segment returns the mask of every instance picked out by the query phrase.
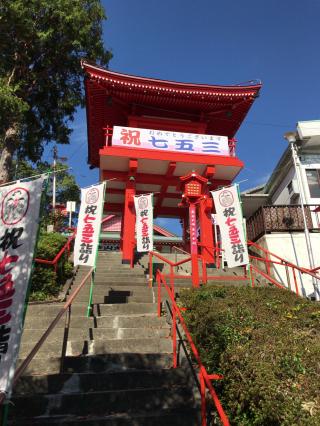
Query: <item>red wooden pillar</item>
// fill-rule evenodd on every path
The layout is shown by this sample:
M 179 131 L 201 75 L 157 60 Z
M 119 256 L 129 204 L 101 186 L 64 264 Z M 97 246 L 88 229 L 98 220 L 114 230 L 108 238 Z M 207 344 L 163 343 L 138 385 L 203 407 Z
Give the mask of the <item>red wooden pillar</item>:
M 124 227 L 124 214 L 122 214 L 121 218 L 121 222 L 120 239 L 120 249 L 122 252 L 123 248 L 123 243 Z
M 215 256 L 213 248 L 214 246 L 214 240 L 213 227 L 211 217 L 211 200 L 206 197 L 206 198 L 201 199 L 199 203 L 199 211 L 200 231 L 201 253 L 205 261 L 209 266 L 213 266 L 215 261 Z
M 122 227 L 122 264 L 130 264 L 133 259 L 134 253 L 135 231 L 135 226 L 136 216 L 134 206 L 135 184 L 135 180 L 130 177 L 126 184 L 124 205 Z

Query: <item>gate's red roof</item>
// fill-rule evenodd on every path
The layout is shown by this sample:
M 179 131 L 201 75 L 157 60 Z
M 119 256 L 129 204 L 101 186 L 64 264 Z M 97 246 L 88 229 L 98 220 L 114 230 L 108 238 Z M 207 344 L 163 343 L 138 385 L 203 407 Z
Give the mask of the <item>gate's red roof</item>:
M 207 134 L 222 135 L 233 138 L 258 94 L 262 83 L 255 83 L 244 85 L 223 86 L 185 83 L 141 77 L 123 74 L 111 71 L 83 62 L 83 67 L 86 74 L 86 80 L 85 84 L 87 108 L 89 163 L 95 166 L 99 166 L 99 148 L 103 147 L 105 143 L 104 127 L 118 125 L 127 126 L 127 117 L 131 114 L 168 117 L 191 121 L 205 121 L 207 125 Z

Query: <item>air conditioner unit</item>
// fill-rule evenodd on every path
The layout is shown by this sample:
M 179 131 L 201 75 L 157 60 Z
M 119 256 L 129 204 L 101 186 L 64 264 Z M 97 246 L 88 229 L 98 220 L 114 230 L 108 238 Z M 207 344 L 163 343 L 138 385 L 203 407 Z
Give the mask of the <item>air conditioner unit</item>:
M 300 193 L 299 194 L 299 189 L 298 184 L 296 179 L 293 179 L 287 186 L 289 194 L 291 198 L 298 197 Z

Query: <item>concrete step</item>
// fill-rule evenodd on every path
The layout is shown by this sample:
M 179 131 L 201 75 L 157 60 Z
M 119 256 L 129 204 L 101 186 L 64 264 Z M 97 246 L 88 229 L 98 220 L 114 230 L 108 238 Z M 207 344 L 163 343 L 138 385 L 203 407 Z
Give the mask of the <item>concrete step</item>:
M 105 316 L 95 317 L 94 320 L 97 328 L 116 327 L 129 328 L 133 325 L 137 328 L 141 328 L 164 327 L 168 325 L 165 317 L 157 318 L 156 314 L 142 315 L 137 314 L 135 315 L 127 315 Z
M 39 316 L 45 317 L 49 315 L 53 316 L 57 314 L 63 308 L 64 304 L 62 303 L 54 303 L 46 304 L 41 303 L 37 304 L 29 304 L 28 306 L 27 313 L 27 317 L 31 315 L 32 316 L 36 315 Z
M 63 341 L 62 339 L 58 341 L 50 340 L 46 340 L 41 347 L 35 356 L 35 358 L 47 358 L 45 359 L 52 358 L 61 357 L 63 349 Z M 35 343 L 34 341 L 25 341 L 20 347 L 19 358 L 26 358 L 34 347 Z
M 69 373 L 82 373 L 91 372 L 98 373 L 140 369 L 147 369 L 154 370 L 172 368 L 172 354 L 164 353 L 144 353 L 140 354 L 130 353 L 116 353 L 118 354 L 90 355 L 73 357 L 65 356 L 62 360 L 60 356 L 44 358 L 37 358 L 33 359 L 26 369 L 23 375 L 34 375 L 57 374 L 63 371 Z M 19 357 L 17 366 L 20 366 L 24 358 Z
M 111 304 L 93 304 L 93 315 L 97 316 L 120 315 L 141 314 L 139 315 L 147 314 L 156 313 L 157 307 L 155 303 L 134 303 Z M 46 308 L 41 307 L 41 305 L 33 305 L 31 310 L 29 308 L 29 315 L 33 317 L 38 317 L 40 322 L 42 318 L 56 315 L 60 309 L 63 305 L 60 304 L 58 310 L 56 305 L 46 305 Z M 71 317 L 82 316 L 80 317 L 85 317 L 87 312 L 87 303 L 83 302 L 74 302 L 71 307 Z
M 127 304 L 93 304 L 93 314 L 97 316 L 119 315 L 123 315 L 140 314 L 138 315 L 147 314 L 155 314 L 157 311 L 157 303 L 129 303 Z
M 151 292 L 144 293 L 131 295 L 124 291 L 123 292 L 119 291 L 113 292 L 112 290 L 109 294 L 105 292 L 101 294 L 94 292 L 93 295 L 92 302 L 96 304 L 110 304 L 143 303 L 153 303 L 153 297 Z M 77 302 L 88 302 L 89 298 L 89 294 L 79 294 L 77 298 Z
M 172 388 L 154 387 L 143 389 L 121 390 L 86 392 L 74 394 L 53 394 L 29 396 L 16 396 L 13 400 L 13 406 L 11 409 L 11 416 L 15 418 L 28 418 L 36 416 L 67 415 L 87 416 L 88 414 L 101 415 L 120 413 L 132 413 L 141 411 L 147 409 L 148 412 L 155 410 L 190 407 L 195 406 L 192 391 L 188 387 L 178 386 L 170 387 Z
M 152 410 L 152 413 L 148 413 L 144 412 L 140 413 L 130 413 L 126 414 L 122 413 L 113 415 L 101 416 L 90 415 L 82 416 L 73 415 L 63 416 L 42 416 L 39 418 L 28 419 L 24 418 L 15 420 L 14 425 L 28 426 L 39 425 L 43 426 L 50 425 L 55 425 L 86 426 L 200 426 L 199 412 L 199 408 L 193 408 L 185 407 L 182 409 L 177 408 L 171 409 Z
M 95 340 L 80 338 L 80 337 L 76 340 L 68 340 L 65 349 L 65 355 L 68 356 L 92 355 L 114 353 L 170 353 L 172 350 L 172 346 L 171 342 L 168 338 L 150 337 L 119 339 L 111 339 Z M 35 358 L 45 358 L 47 359 L 61 356 L 64 346 L 62 341 L 57 341 L 49 340 L 44 343 L 35 356 Z M 30 353 L 34 346 L 34 342 L 27 342 L 20 346 L 19 358 L 25 358 Z
M 64 360 L 63 371 L 70 373 L 93 372 L 98 373 L 105 372 L 124 371 L 140 369 L 154 370 L 172 368 L 172 353 L 155 353 L 121 353 L 97 355 L 94 356 L 90 355 L 79 357 L 71 357 L 67 356 Z
M 39 323 L 39 317 L 36 312 L 32 314 L 30 313 L 26 315 L 26 320 L 24 326 L 24 331 L 29 330 L 42 328 L 44 330 L 49 326 L 54 319 L 55 315 L 42 316 Z M 80 316 L 71 315 L 70 321 L 69 328 L 86 328 L 94 326 L 94 318 L 92 317 L 87 318 L 86 316 Z M 55 327 L 55 329 L 59 329 L 63 328 L 64 329 L 66 325 L 66 319 L 64 315 L 60 320 Z
M 158 338 L 166 338 L 170 336 L 170 330 L 169 325 L 168 327 L 140 328 L 105 328 L 98 328 L 92 330 L 93 338 L 95 340 L 118 339 L 125 339 Z
M 129 328 L 133 325 L 137 328 L 143 328 L 163 326 L 167 323 L 165 317 L 158 318 L 155 313 L 147 314 L 111 315 L 95 317 L 77 316 L 71 316 L 69 328 L 76 329 L 87 328 L 108 328 L 106 327 L 115 328 L 119 327 L 124 328 Z M 24 332 L 40 328 L 44 332 L 53 320 L 54 316 L 45 317 L 41 318 L 40 324 L 38 316 L 30 316 L 26 318 Z M 57 325 L 55 329 L 65 329 L 65 320 L 63 317 Z
M 64 337 L 65 336 L 68 341 L 91 340 L 100 340 L 123 339 L 148 338 L 156 338 L 169 337 L 170 333 L 170 329 L 168 325 L 167 327 L 139 328 L 125 328 L 121 327 L 117 328 L 108 327 L 104 328 L 70 328 L 65 335 L 65 329 L 58 329 L 51 332 L 46 341 L 60 345 Z M 22 348 L 30 343 L 36 344 L 45 331 L 44 329 L 34 329 L 32 330 L 24 330 L 22 337 Z M 135 325 L 131 320 L 131 326 Z
M 119 281 L 122 282 L 128 281 L 128 284 L 133 284 L 137 281 L 139 283 L 143 282 L 146 283 L 149 281 L 145 275 L 140 275 L 140 274 L 135 277 L 131 275 L 119 274 L 114 273 L 112 274 L 107 274 L 101 273 L 103 274 L 96 274 L 95 277 L 94 282 L 100 282 L 111 283 Z M 83 277 L 77 275 L 74 281 L 75 282 L 79 283 L 81 282 Z M 88 282 L 90 283 L 89 279 Z
M 134 269 L 129 269 L 131 270 L 124 269 L 124 270 L 114 266 L 112 267 L 99 267 L 98 265 L 95 276 L 96 274 L 114 275 L 129 276 L 134 277 L 145 276 L 145 270 L 141 269 L 142 268 Z M 82 276 L 84 277 L 87 273 L 87 271 L 78 271 L 76 275 L 78 276 Z
M 148 281 L 146 280 L 137 280 L 139 281 L 134 280 L 134 282 L 131 278 L 131 281 L 127 280 L 128 279 L 122 280 L 118 280 L 112 281 L 114 280 L 109 280 L 101 279 L 94 282 L 94 288 L 96 288 L 102 286 L 102 287 L 107 286 L 121 286 L 128 287 L 131 283 L 136 287 L 148 288 Z M 76 281 L 73 285 L 72 290 L 73 291 L 80 282 L 81 281 Z M 84 288 L 88 287 L 89 289 L 90 285 L 85 285 Z
M 161 338 L 155 337 L 153 338 L 142 338 L 101 340 L 85 341 L 68 341 L 66 356 L 78 356 L 83 354 L 100 355 L 114 353 L 137 353 L 141 354 L 150 353 L 172 353 L 172 344 L 170 338 Z
M 251 282 L 250 284 L 249 280 L 230 280 L 226 281 L 222 280 L 211 280 L 207 282 L 207 286 L 211 287 L 212 286 L 219 286 L 223 287 L 230 286 L 228 287 L 237 286 L 235 287 L 244 286 L 251 286 Z
M 179 368 L 177 369 L 139 370 L 141 369 L 124 371 L 94 373 L 67 373 L 48 375 L 26 376 L 21 377 L 14 388 L 14 395 L 26 396 L 31 394 L 66 393 L 70 394 L 72 393 L 108 390 L 108 391 L 140 388 L 181 385 L 186 385 L 188 378 L 185 371 Z

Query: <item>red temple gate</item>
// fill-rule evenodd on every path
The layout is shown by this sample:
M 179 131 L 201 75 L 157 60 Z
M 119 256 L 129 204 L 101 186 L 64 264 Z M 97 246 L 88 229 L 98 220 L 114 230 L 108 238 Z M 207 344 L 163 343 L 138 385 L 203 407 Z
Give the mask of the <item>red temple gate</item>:
M 189 249 L 189 234 L 192 243 L 192 223 L 195 213 L 199 220 L 200 232 L 200 243 L 191 244 L 191 251 L 198 251 L 198 246 L 207 264 L 213 264 L 213 228 L 211 218 L 213 206 L 209 191 L 231 183 L 243 167 L 243 163 L 237 156 L 234 136 L 258 94 L 261 87 L 261 83 L 251 83 L 247 85 L 223 86 L 181 83 L 140 77 L 112 72 L 84 62 L 88 132 L 88 162 L 93 167 L 100 167 L 100 180 L 112 180 L 108 182 L 105 210 L 108 214 L 122 214 L 121 239 L 122 263 L 132 263 L 135 246 L 135 214 L 133 196 L 148 193 L 154 193 L 154 217 L 180 218 L 183 225 L 183 236 L 185 247 Z M 183 178 L 189 179 L 194 171 L 201 189 L 195 204 L 190 189 L 196 190 L 197 182 L 191 183 L 188 190 L 188 182 L 183 187 L 185 197 L 181 203 Z M 193 206 L 189 217 L 187 205 Z

